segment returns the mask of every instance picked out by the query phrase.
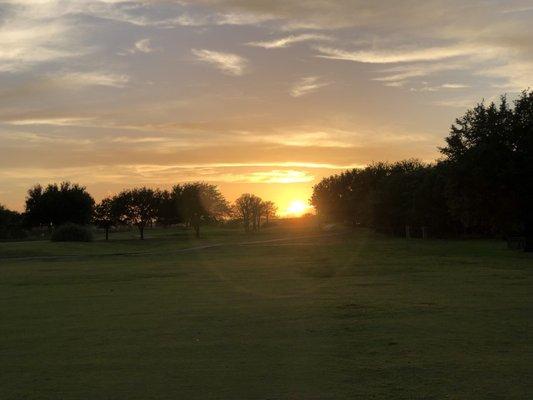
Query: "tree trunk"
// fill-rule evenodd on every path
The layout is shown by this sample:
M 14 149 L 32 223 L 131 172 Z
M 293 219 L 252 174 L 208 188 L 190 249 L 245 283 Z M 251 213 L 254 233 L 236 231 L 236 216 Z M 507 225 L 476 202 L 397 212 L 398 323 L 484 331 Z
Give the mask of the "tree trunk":
M 108 241 L 109 237 L 109 227 L 105 227 L 105 240 Z
M 140 237 L 141 240 L 144 240 L 144 225 L 139 225 Z
M 407 226 L 406 224 L 405 229 L 406 238 L 409 239 L 411 238 L 410 230 L 410 226 L 408 224 Z

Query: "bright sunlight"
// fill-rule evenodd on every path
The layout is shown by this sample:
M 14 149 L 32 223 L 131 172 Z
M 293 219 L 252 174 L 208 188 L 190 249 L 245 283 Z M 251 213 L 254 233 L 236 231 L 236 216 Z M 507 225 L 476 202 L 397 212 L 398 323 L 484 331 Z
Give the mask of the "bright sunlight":
M 300 216 L 304 214 L 304 212 L 310 207 L 304 201 L 300 200 L 294 200 L 290 202 L 288 207 L 287 208 L 287 215 L 291 215 Z

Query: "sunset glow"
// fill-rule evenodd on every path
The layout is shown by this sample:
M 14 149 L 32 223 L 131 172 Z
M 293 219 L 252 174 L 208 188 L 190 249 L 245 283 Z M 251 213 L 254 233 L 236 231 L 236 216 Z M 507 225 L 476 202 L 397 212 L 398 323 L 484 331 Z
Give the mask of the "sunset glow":
M 533 8 L 523 6 L 520 1 L 496 2 L 489 7 L 483 1 L 439 1 L 421 5 L 417 12 L 412 12 L 411 3 L 403 0 L 387 3 L 325 0 L 312 2 L 292 0 L 254 1 L 207 0 L 159 1 L 68 1 L 14 0 L 0 3 L 0 69 L 2 109 L 0 113 L 0 204 L 22 211 L 27 189 L 32 185 L 69 180 L 85 185 L 97 200 L 128 187 L 168 188 L 179 182 L 204 181 L 217 185 L 230 202 L 243 193 L 252 192 L 277 203 L 280 213 L 291 208 L 288 204 L 296 198 L 307 203 L 311 188 L 324 177 L 378 160 L 395 161 L 415 156 L 424 161 L 434 161 L 450 123 L 461 112 L 481 99 L 492 101 L 503 91 L 512 95 L 530 86 L 533 67 L 531 36 Z M 468 30 L 461 21 L 464 15 L 470 15 Z
M 289 216 L 300 216 L 304 214 L 309 208 L 305 201 L 301 200 L 294 200 L 289 203 L 289 204 L 286 211 L 286 215 Z

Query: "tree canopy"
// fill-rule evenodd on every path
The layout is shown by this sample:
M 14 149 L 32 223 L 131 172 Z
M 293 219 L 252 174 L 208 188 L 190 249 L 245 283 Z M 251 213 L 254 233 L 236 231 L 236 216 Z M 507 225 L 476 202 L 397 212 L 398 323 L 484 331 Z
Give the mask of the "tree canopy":
M 29 189 L 26 200 L 25 213 L 26 221 L 29 226 L 51 225 L 55 227 L 68 222 L 82 225 L 87 224 L 91 221 L 94 203 L 92 196 L 87 192 L 85 187 L 68 182 L 63 182 L 59 184 L 50 184 L 44 188 L 39 184 Z
M 182 220 L 192 226 L 195 231 L 196 236 L 200 237 L 200 227 L 203 222 L 210 222 L 217 221 L 229 212 L 229 205 L 217 187 L 218 186 L 203 182 L 193 182 L 174 186 L 172 192 L 173 196 L 175 197 L 179 215 L 180 215 Z
M 137 188 L 125 190 L 116 195 L 113 199 L 112 214 L 116 216 L 118 221 L 136 226 L 139 230 L 141 239 L 144 239 L 144 229 L 148 224 L 153 222 L 157 218 L 159 209 L 160 200 L 159 191 L 144 187 Z
M 322 217 L 330 220 L 348 222 L 396 233 L 401 232 L 404 226 L 430 227 L 434 234 L 511 235 L 520 233 L 531 238 L 533 197 L 533 92 L 525 91 L 510 105 L 506 97 L 502 96 L 499 103 L 479 104 L 469 110 L 453 124 L 442 148 L 443 159 L 431 164 L 426 164 L 416 160 L 409 160 L 392 163 L 376 163 L 360 169 L 355 169 L 325 178 L 314 187 L 311 202 Z

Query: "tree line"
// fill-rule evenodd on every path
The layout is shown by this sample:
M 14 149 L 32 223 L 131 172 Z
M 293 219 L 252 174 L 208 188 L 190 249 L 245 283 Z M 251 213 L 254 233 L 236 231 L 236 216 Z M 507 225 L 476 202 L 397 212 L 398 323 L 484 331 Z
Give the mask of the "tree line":
M 20 214 L 0 206 L 0 238 L 9 239 L 18 238 L 15 232 L 21 232 L 23 228 L 47 227 L 54 229 L 68 224 L 85 225 L 93 224 L 105 231 L 106 241 L 112 228 L 119 225 L 126 225 L 138 228 L 141 240 L 146 227 L 154 224 L 165 226 L 184 224 L 194 230 L 196 236 L 200 237 L 200 229 L 203 224 L 220 222 L 224 220 L 233 219 L 241 222 L 246 232 L 258 231 L 262 225 L 276 215 L 277 209 L 272 201 L 264 201 L 259 197 L 248 193 L 241 195 L 232 205 L 227 201 L 216 186 L 205 182 L 195 182 L 174 185 L 171 190 L 152 189 L 145 187 L 126 189 L 115 195 L 107 197 L 96 203 L 84 186 L 66 181 L 59 184 L 50 184 L 45 187 L 36 185 L 28 190 L 24 212 Z
M 395 234 L 426 236 L 429 231 L 435 236 L 467 235 L 486 236 L 524 236 L 526 249 L 533 249 L 533 91 L 524 91 L 511 105 L 504 95 L 498 103 L 478 104 L 456 120 L 445 140 L 445 146 L 439 149 L 443 157 L 433 163 L 426 163 L 413 159 L 394 163 L 378 162 L 363 168 L 350 170 L 324 179 L 314 186 L 311 202 L 320 216 L 330 221 L 347 222 Z

